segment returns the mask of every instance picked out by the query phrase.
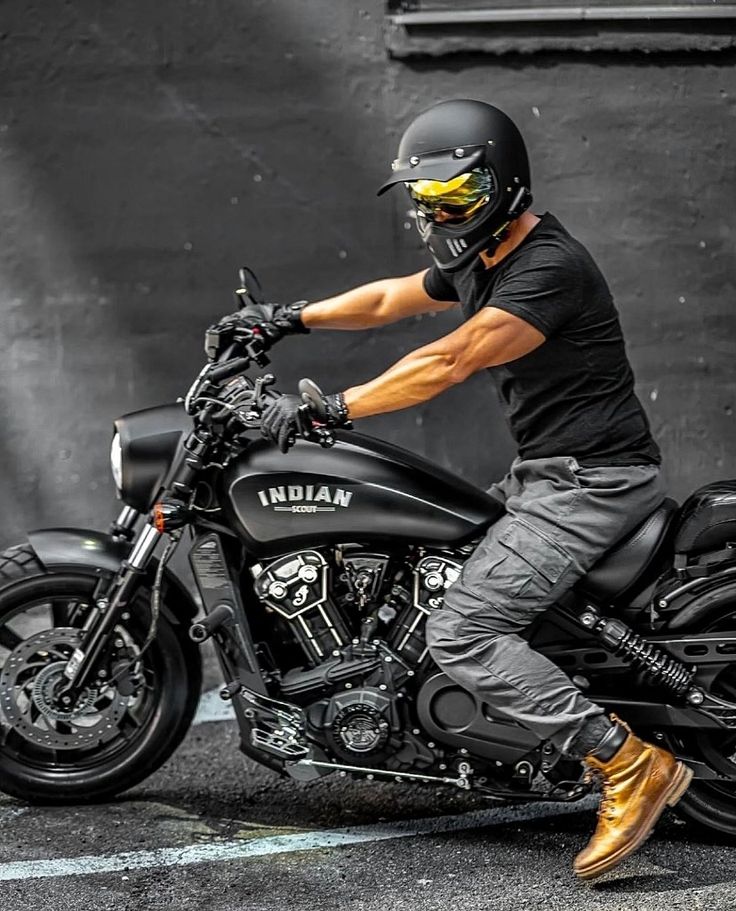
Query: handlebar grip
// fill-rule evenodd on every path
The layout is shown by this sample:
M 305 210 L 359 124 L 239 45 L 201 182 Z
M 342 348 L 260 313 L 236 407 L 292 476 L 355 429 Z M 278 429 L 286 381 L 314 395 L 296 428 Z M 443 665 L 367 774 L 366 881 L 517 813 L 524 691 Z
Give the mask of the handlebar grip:
M 249 367 L 251 362 L 249 357 L 240 357 L 228 363 L 224 363 L 222 366 L 213 368 L 210 372 L 209 376 L 210 380 L 217 382 L 227 379 L 243 371 Z

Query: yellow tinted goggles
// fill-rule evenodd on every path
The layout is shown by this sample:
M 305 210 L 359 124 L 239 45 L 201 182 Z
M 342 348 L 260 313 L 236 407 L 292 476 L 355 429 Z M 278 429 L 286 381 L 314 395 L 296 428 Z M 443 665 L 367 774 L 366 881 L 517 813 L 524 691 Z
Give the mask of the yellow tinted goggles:
M 461 223 L 468 220 L 490 201 L 494 188 L 493 177 L 488 169 L 478 168 L 445 182 L 423 179 L 407 183 L 409 193 L 418 210 L 429 220 L 440 222 Z

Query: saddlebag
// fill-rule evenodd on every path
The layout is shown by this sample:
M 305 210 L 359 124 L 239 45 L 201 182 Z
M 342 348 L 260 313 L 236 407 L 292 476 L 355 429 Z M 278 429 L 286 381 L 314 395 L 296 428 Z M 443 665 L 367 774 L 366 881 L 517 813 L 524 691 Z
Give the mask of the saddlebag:
M 736 547 L 736 480 L 725 480 L 706 485 L 695 491 L 684 503 L 677 518 L 677 527 L 674 544 L 675 554 L 684 554 L 691 558 L 707 552 L 724 550 L 731 545 Z

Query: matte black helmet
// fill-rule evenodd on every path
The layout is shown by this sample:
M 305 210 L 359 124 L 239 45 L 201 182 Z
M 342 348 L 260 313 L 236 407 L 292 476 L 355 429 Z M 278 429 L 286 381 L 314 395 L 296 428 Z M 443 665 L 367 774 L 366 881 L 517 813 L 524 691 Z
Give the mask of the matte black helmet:
M 396 159 L 392 164 L 392 175 L 378 190 L 379 195 L 398 183 L 405 183 L 416 210 L 418 230 L 438 266 L 445 271 L 452 272 L 464 267 L 484 251 L 492 253 L 504 238 L 508 225 L 528 208 L 532 201 L 528 157 L 521 134 L 511 119 L 496 107 L 481 101 L 461 99 L 438 103 L 415 118 L 403 134 Z

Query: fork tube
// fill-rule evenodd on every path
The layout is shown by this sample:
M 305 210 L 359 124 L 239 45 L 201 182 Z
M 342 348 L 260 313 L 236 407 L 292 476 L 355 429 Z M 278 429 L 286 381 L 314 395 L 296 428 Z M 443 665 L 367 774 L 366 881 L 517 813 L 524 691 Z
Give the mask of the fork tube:
M 141 532 L 126 562 L 127 567 L 137 572 L 144 571 L 147 567 L 151 557 L 162 534 L 151 524 L 147 524 Z
M 97 601 L 98 620 L 87 633 L 80 647 L 74 651 L 64 672 L 69 682 L 65 689 L 67 693 L 73 689 L 78 691 L 85 685 L 120 615 L 136 592 L 141 576 L 147 569 L 156 547 L 162 535 L 152 524 L 147 524 L 141 531 L 127 560 L 122 563 L 121 569 L 112 586 L 109 601 L 103 597 Z
M 125 506 L 121 511 L 117 517 L 111 524 L 109 532 L 112 537 L 117 538 L 121 538 L 125 540 L 129 540 L 133 537 L 135 524 L 142 514 L 131 506 Z

